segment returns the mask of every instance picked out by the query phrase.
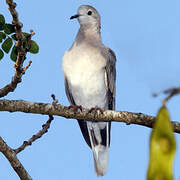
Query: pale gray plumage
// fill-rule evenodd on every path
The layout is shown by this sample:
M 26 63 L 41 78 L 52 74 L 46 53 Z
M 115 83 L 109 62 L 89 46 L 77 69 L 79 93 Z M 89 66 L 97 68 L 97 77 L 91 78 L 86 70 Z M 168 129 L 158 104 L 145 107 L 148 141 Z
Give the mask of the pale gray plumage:
M 80 28 L 77 35 L 75 40 L 71 48 L 64 55 L 62 64 L 65 80 L 66 93 L 69 100 L 72 105 L 80 105 L 85 108 L 89 109 L 94 107 L 98 107 L 104 110 L 111 109 L 113 110 L 115 107 L 115 89 L 116 71 L 115 67 L 116 59 L 115 55 L 112 50 L 104 46 L 101 40 L 100 27 L 100 16 L 96 10 L 92 6 L 84 5 L 79 7 L 77 15 L 71 17 L 70 19 L 77 18 L 80 24 Z M 95 122 L 85 121 L 79 120 L 78 122 L 81 129 L 83 135 L 87 143 L 93 151 L 95 168 L 97 175 L 104 175 L 106 171 L 108 162 L 108 153 L 110 142 L 110 128 L 111 124 L 108 122 Z

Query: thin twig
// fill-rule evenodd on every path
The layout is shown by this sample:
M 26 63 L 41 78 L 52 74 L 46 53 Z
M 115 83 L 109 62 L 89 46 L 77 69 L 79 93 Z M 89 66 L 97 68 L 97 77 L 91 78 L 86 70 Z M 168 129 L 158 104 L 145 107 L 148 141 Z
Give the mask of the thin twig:
M 74 109 L 69 109 L 69 107 L 60 105 L 60 104 L 55 105 L 44 103 L 31 102 L 20 100 L 0 100 L 0 111 L 18 112 L 31 113 L 38 114 L 51 115 L 55 115 L 71 119 L 74 118 L 74 119 L 83 120 L 85 119 L 91 121 L 106 121 L 123 122 L 127 124 L 134 124 L 148 127 L 152 128 L 155 121 L 155 117 L 140 113 L 135 113 L 123 111 L 113 111 L 109 110 L 103 111 L 103 114 L 99 113 L 98 112 L 95 118 L 93 113 L 87 113 L 90 111 L 87 109 L 82 109 L 82 113 L 81 111 L 79 111 L 75 114 L 73 110 Z M 174 132 L 179 133 L 180 135 L 180 123 L 178 122 L 172 121 L 172 125 Z
M 24 141 L 22 145 L 13 151 L 17 154 L 22 151 L 28 146 L 32 145 L 33 142 L 40 138 L 46 133 L 47 133 L 49 128 L 50 128 L 50 125 L 53 119 L 54 119 L 52 115 L 49 115 L 49 118 L 47 122 L 46 123 L 42 125 L 42 129 L 36 134 L 31 137 L 28 141 Z
M 32 61 L 29 61 L 28 65 L 24 68 L 22 73 L 25 74 L 26 70 L 31 66 Z
M 27 46 L 25 51 L 28 52 L 30 50 L 31 44 L 31 39 L 34 34 L 35 36 L 35 32 L 32 30 L 30 30 L 30 34 L 28 34 L 27 39 Z
M 164 91 L 163 93 L 168 94 L 169 94 L 163 101 L 163 105 L 164 105 L 174 96 L 179 94 L 180 92 L 180 86 L 176 88 L 171 88 Z
M 14 150 L 9 147 L 0 136 L 0 152 L 4 153 L 3 154 L 8 160 L 13 168 L 20 178 L 22 180 L 32 180 L 32 179 L 26 170 L 18 159 L 15 152 L 14 151 Z
M 164 94 L 168 94 L 168 96 L 167 97 L 163 99 L 162 104 L 165 105 L 166 105 L 166 104 L 170 99 L 176 95 L 180 94 L 180 85 L 179 87 L 171 88 L 170 88 L 158 93 L 153 93 L 152 96 L 155 97 L 156 97 L 163 93 Z
M 24 141 L 22 145 L 16 149 L 14 150 L 16 154 L 17 154 L 22 151 L 28 146 L 32 145 L 33 142 L 40 138 L 46 133 L 47 133 L 51 123 L 54 118 L 52 115 L 49 115 L 49 117 L 48 121 L 44 124 L 42 126 L 42 130 L 41 130 L 36 134 L 31 137 L 28 141 Z M 51 96 L 53 100 L 52 104 L 55 105 L 57 104 L 58 100 L 57 101 L 54 94 L 51 95 Z
M 53 93 L 51 96 L 53 100 L 52 105 L 57 105 L 58 101 L 55 97 L 55 95 Z

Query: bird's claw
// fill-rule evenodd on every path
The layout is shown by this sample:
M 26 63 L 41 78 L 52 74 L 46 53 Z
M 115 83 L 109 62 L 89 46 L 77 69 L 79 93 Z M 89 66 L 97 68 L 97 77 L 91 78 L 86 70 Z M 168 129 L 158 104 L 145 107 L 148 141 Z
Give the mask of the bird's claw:
M 80 105 L 81 106 L 75 105 L 71 105 L 67 108 L 69 109 L 73 109 L 74 113 L 76 114 L 78 111 L 79 109 L 82 113 L 82 106 Z
M 94 112 L 94 118 L 95 118 L 98 112 L 98 111 L 102 114 L 103 114 L 103 110 L 97 106 L 92 108 L 87 112 L 90 113 Z

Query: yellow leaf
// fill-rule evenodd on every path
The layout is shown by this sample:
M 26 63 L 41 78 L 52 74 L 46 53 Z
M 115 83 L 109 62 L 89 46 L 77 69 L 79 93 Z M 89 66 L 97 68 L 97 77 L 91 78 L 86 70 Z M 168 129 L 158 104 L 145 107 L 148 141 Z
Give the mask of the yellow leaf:
M 173 180 L 173 161 L 176 149 L 176 143 L 171 124 L 169 114 L 167 109 L 164 105 L 159 111 L 157 117 L 156 116 L 156 121 L 154 125 L 154 129 L 152 131 L 150 141 L 150 157 L 148 170 L 147 175 L 147 180 Z

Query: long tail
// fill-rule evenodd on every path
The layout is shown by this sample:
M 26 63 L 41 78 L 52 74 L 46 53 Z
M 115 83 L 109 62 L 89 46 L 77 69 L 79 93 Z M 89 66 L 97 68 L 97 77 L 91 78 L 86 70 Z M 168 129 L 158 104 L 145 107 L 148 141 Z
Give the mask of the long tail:
M 99 146 L 95 146 L 93 150 L 94 162 L 94 164 L 95 170 L 98 176 L 102 176 L 106 173 L 108 165 L 108 155 L 109 147 L 106 147 L 102 145 L 97 145 Z
M 90 147 L 92 149 L 94 158 L 94 164 L 95 170 L 98 176 L 102 176 L 106 173 L 108 165 L 108 154 L 110 142 L 110 128 L 111 124 L 108 122 L 98 122 L 82 121 L 78 121 L 83 135 L 87 143 Z

